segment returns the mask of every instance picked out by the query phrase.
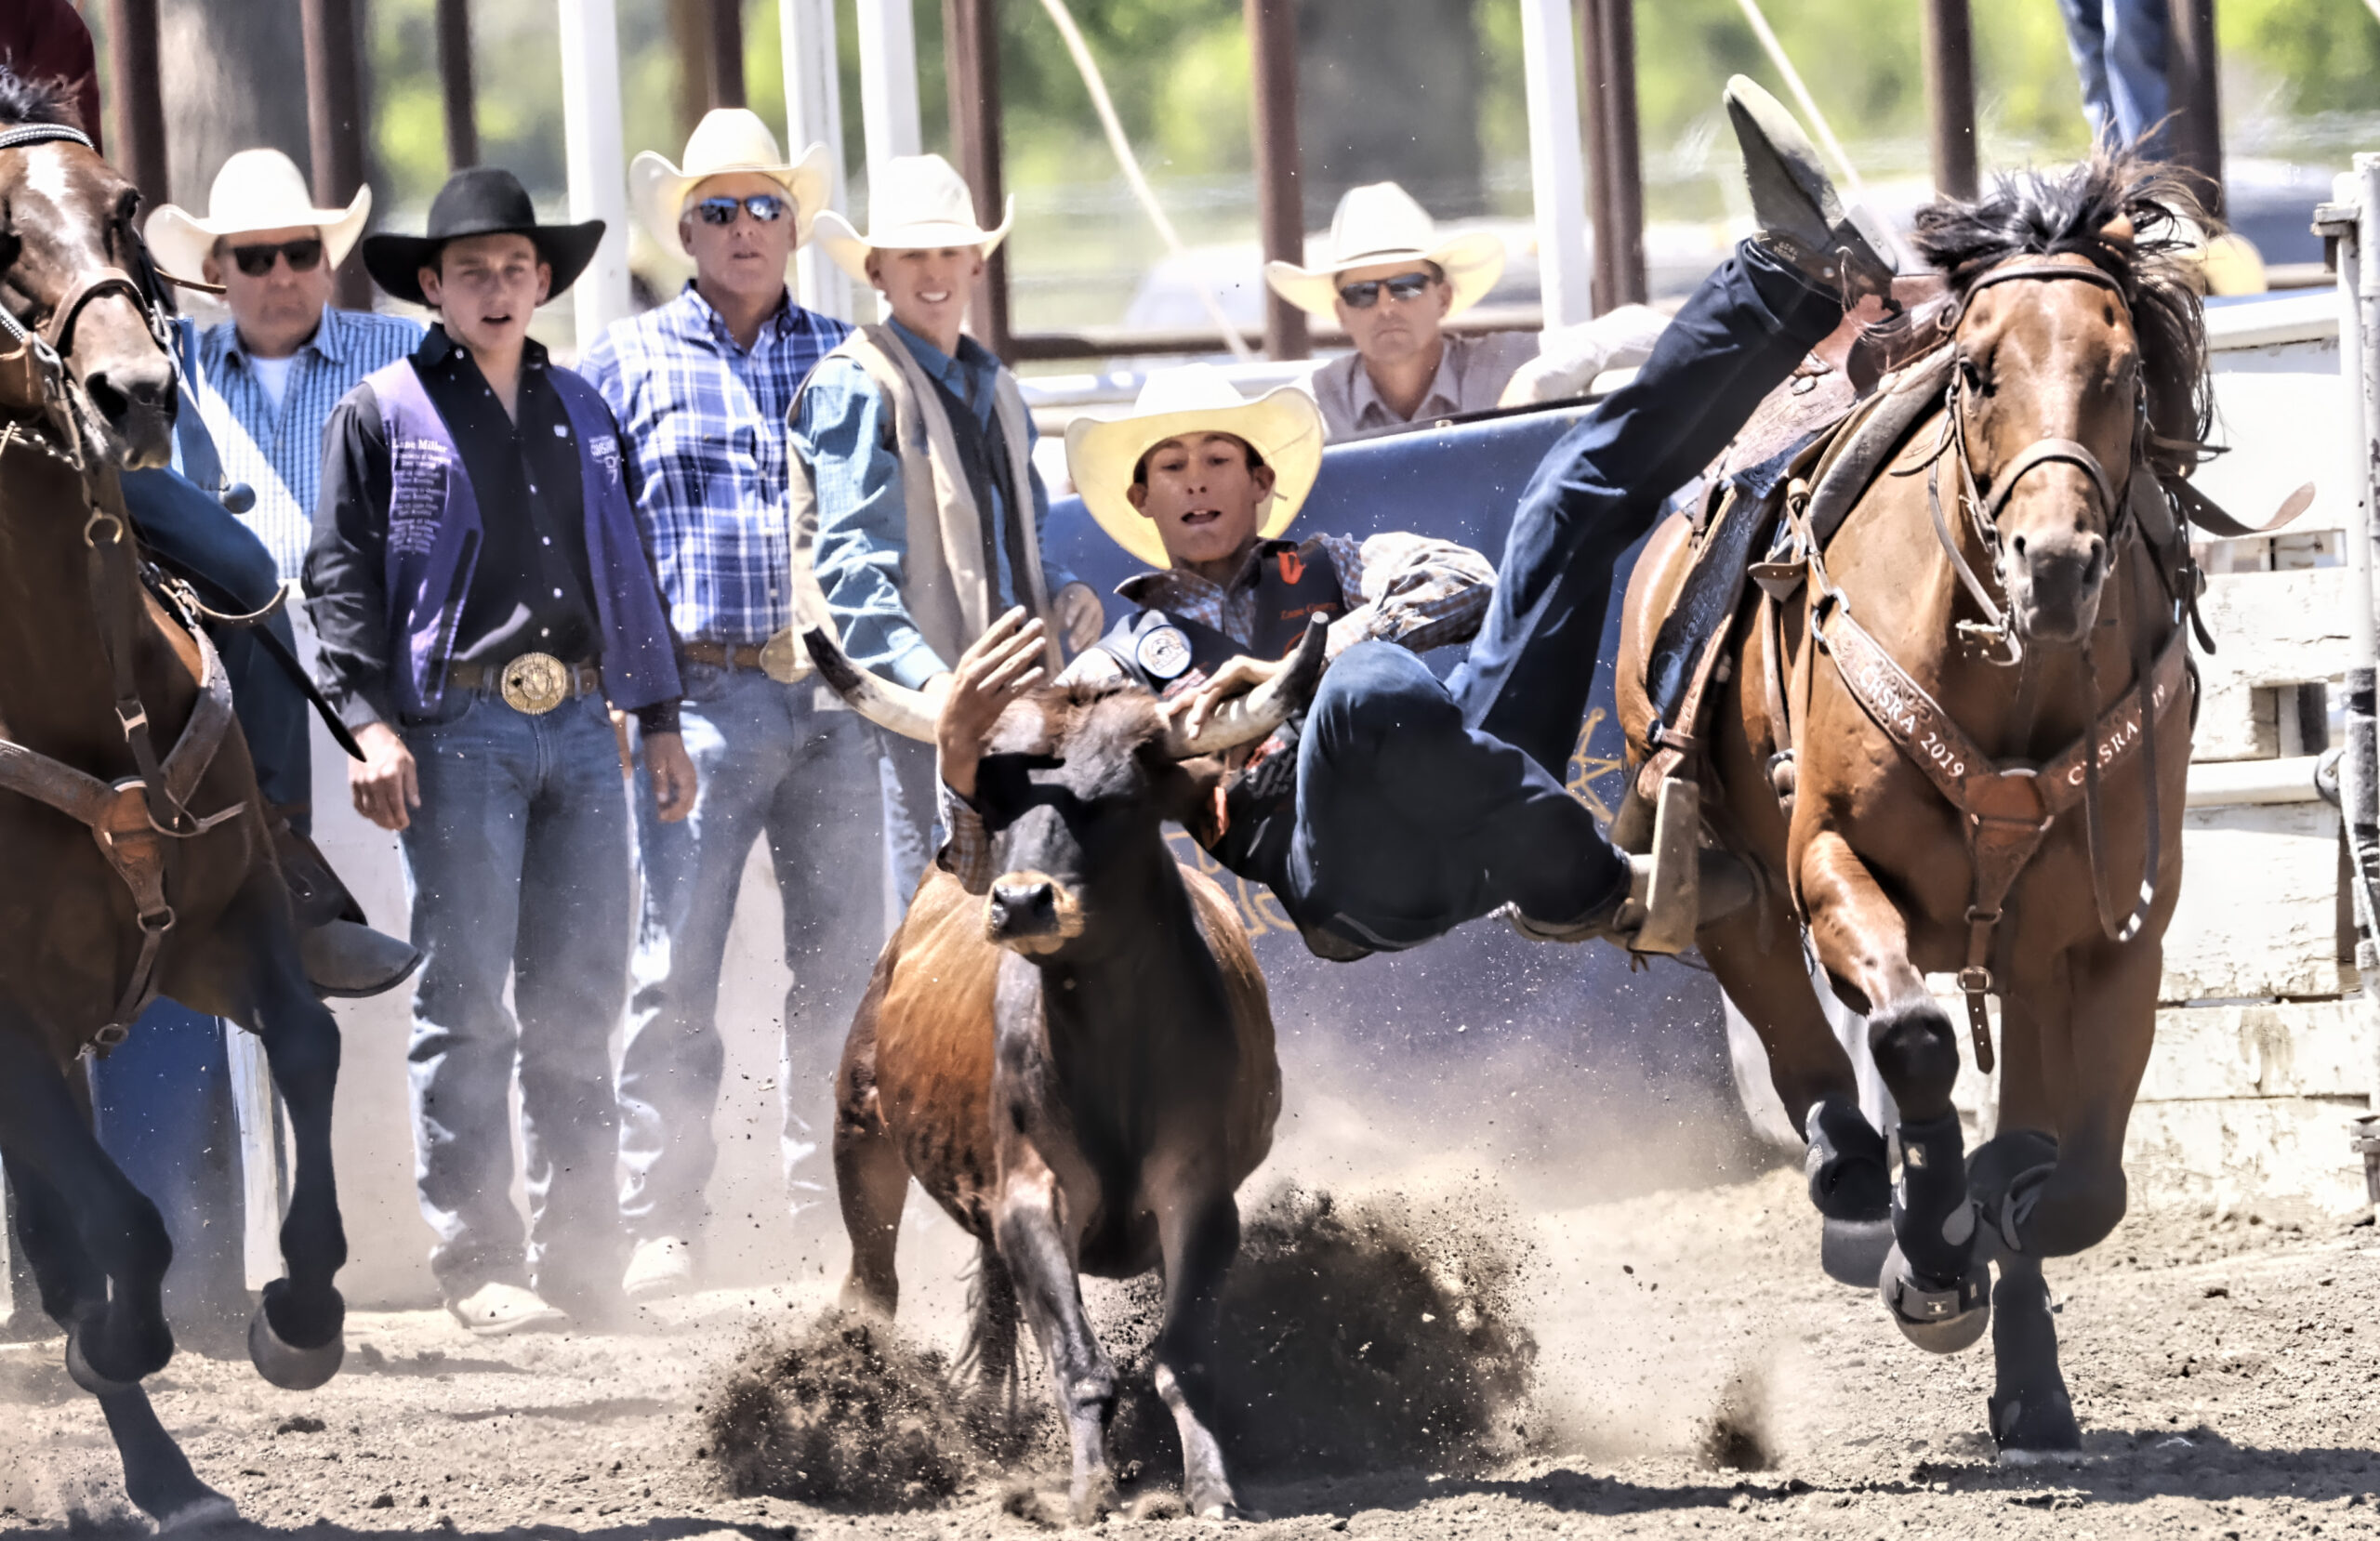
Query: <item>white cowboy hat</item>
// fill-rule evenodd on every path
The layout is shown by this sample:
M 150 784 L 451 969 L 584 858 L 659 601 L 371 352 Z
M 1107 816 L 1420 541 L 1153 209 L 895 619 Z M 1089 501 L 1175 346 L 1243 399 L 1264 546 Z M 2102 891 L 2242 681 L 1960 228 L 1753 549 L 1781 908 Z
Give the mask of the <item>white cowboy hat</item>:
M 681 259 L 687 257 L 677 228 L 689 192 L 705 178 L 746 171 L 767 177 L 785 188 L 795 205 L 797 246 L 809 238 L 813 223 L 833 193 L 833 154 L 825 144 L 813 144 L 797 163 L 785 162 L 775 137 L 761 118 L 746 108 L 719 108 L 707 112 L 686 142 L 682 168 L 654 151 L 640 152 L 629 167 L 630 196 L 637 217 L 665 251 Z
M 305 227 L 320 229 L 329 267 L 337 268 L 361 235 L 372 204 L 369 186 L 360 187 L 346 210 L 315 207 L 303 176 L 289 157 L 278 150 L 260 148 L 238 151 L 222 164 L 210 187 L 207 218 L 199 218 L 173 204 L 161 205 L 148 219 L 144 234 L 154 258 L 163 270 L 180 278 L 198 279 L 218 239 L 244 233 Z
M 1129 415 L 1114 418 L 1078 417 L 1066 428 L 1065 445 L 1070 475 L 1089 511 L 1106 533 L 1135 558 L 1156 568 L 1171 565 L 1154 522 L 1131 504 L 1127 494 L 1143 456 L 1164 441 L 1193 432 L 1230 434 L 1250 443 L 1275 474 L 1275 489 L 1260 520 L 1259 538 L 1276 538 L 1289 525 L 1310 492 L 1320 468 L 1325 428 L 1314 397 L 1295 386 L 1283 386 L 1250 402 L 1213 365 L 1197 363 L 1151 374 Z
M 850 276 L 866 284 L 867 255 L 874 250 L 926 250 L 977 245 L 987 259 L 1006 237 L 1013 219 L 1013 197 L 1009 200 L 1000 224 L 988 231 L 980 226 L 972 191 L 957 171 L 939 154 L 893 157 L 869 190 L 869 231 L 864 238 L 840 215 L 829 210 L 820 220 L 816 242 Z
M 1506 255 L 1501 238 L 1490 231 L 1475 230 L 1440 239 L 1431 217 L 1396 183 L 1382 182 L 1352 188 L 1340 199 L 1320 262 L 1311 270 L 1278 259 L 1266 264 L 1267 283 L 1283 298 L 1317 317 L 1334 317 L 1340 274 L 1355 269 L 1405 262 L 1435 264 L 1443 271 L 1452 292 L 1447 315 L 1459 314 L 1489 293 L 1504 269 Z

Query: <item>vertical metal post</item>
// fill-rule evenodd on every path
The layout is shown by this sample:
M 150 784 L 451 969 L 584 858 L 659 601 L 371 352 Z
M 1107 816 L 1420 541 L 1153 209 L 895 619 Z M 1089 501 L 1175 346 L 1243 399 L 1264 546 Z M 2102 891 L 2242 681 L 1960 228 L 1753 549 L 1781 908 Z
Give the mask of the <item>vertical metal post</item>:
M 1006 202 L 1000 137 L 1000 79 L 998 21 L 992 0 L 944 0 L 945 63 L 952 138 L 958 167 L 972 191 L 979 224 L 987 229 L 999 223 Z M 1011 349 L 1006 244 L 989 258 L 969 308 L 969 329 L 988 349 L 1006 359 Z
M 353 0 L 301 0 L 301 20 L 310 134 L 312 195 L 321 208 L 345 207 L 364 181 L 364 129 L 362 101 L 361 43 L 356 27 Z M 373 305 L 373 288 L 357 253 L 351 253 L 337 276 L 335 298 L 344 308 L 367 311 Z
M 1925 0 L 1923 11 L 1924 72 L 1933 110 L 1931 128 L 1932 168 L 1937 192 L 1943 197 L 1970 200 L 1979 193 L 1978 155 L 1976 138 L 1977 114 L 1972 22 L 1969 0 Z
M 126 170 L 152 208 L 170 201 L 165 125 L 161 85 L 158 0 L 116 0 L 110 12 L 109 43 L 115 108 L 112 158 Z
M 1593 314 L 1586 242 L 1585 194 L 1578 94 L 1579 66 L 1569 0 L 1519 0 L 1534 208 L 1545 327 L 1552 329 L 1584 321 Z
M 866 165 L 871 189 L 878 184 L 880 170 L 890 159 L 921 153 L 922 136 L 917 89 L 917 67 L 914 30 L 908 0 L 856 0 Z
M 436 0 L 437 59 L 441 84 L 445 137 L 450 170 L 475 165 L 480 160 L 471 49 L 469 0 Z
M 1295 0 L 1244 0 L 1244 16 L 1250 45 L 1253 79 L 1253 135 L 1260 233 L 1264 259 L 1304 263 L 1304 219 L 1302 176 L 1302 151 L 1297 125 L 1298 72 Z M 1266 354 L 1274 360 L 1304 359 L 1312 352 L 1306 313 L 1264 286 Z
M 2223 212 L 2223 140 L 2220 117 L 2215 10 L 2215 0 L 2170 0 L 2171 28 L 2167 75 L 2171 86 L 2174 119 L 2170 131 L 2173 158 L 2205 179 L 2202 191 L 2211 212 L 2220 217 Z
M 583 355 L 608 325 L 630 313 L 628 259 L 628 215 L 615 7 L 613 0 L 558 0 L 570 218 L 576 222 L 600 217 L 606 225 L 595 257 L 571 291 L 577 347 Z
M 787 118 L 786 144 L 789 154 L 798 158 L 811 143 L 827 145 L 833 163 L 832 180 L 826 205 L 840 210 L 846 208 L 845 167 L 834 0 L 777 0 Z M 796 254 L 796 298 L 808 309 L 844 320 L 853 319 L 853 292 L 849 276 L 813 246 L 806 244 Z
M 744 47 L 740 0 L 707 0 L 709 30 L 707 55 L 710 71 L 708 103 L 711 108 L 746 106 L 747 99 L 744 72 Z
M 1593 233 L 1593 302 L 1597 311 L 1646 299 L 1647 286 L 1643 241 L 1643 203 L 1633 39 L 1633 0 L 1578 0 L 1577 14 L 1581 27 L 1588 94 L 1583 112 L 1587 126 L 1587 167 Z

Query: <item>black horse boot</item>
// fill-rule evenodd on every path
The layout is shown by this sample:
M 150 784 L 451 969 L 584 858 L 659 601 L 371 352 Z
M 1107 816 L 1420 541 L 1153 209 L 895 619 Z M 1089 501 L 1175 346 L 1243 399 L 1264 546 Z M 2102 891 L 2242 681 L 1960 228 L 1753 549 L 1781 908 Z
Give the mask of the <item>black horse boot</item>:
M 293 828 L 289 806 L 271 809 L 274 852 L 291 898 L 303 968 L 316 994 L 324 997 L 364 998 L 380 994 L 401 984 L 420 965 L 422 955 L 407 942 L 369 928 L 360 905 L 312 841 Z

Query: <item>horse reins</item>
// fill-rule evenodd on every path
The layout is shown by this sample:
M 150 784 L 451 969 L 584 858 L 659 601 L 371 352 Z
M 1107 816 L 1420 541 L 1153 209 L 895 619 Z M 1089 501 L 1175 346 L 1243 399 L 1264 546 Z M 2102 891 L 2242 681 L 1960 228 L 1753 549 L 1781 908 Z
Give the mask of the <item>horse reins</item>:
M 1962 816 L 1972 872 L 1967 959 L 1957 979 L 1967 1004 L 1978 1070 L 1991 1073 L 1994 1060 L 1985 997 L 1998 987 L 1989 962 L 2006 896 L 2062 811 L 2082 802 L 2093 894 L 2104 933 L 2121 944 L 2138 935 L 2156 900 L 2162 829 L 2156 744 L 2159 705 L 2180 686 L 2187 661 L 2181 626 L 2161 657 L 2151 657 L 2145 627 L 2133 626 L 2135 681 L 2126 695 L 2104 712 L 2095 710 L 2082 740 L 2044 767 L 1998 767 L 1855 618 L 1812 546 L 1814 636 L 1831 656 L 1849 692 Z M 2001 469 L 1990 497 L 1981 494 L 1967 451 L 1961 370 L 1953 366 L 1944 391 L 1944 424 L 1938 441 L 1919 464 L 1892 473 L 1904 477 L 1926 468 L 1931 522 L 1963 587 L 1986 619 L 1957 624 L 1963 639 L 2005 645 L 2009 656 L 1988 661 L 2009 666 L 2023 661 L 2014 623 L 1962 552 L 1940 493 L 1942 460 L 1950 458 L 1958 471 L 1950 503 L 1997 564 L 2003 550 L 1997 523 L 2023 476 L 2045 465 L 2071 464 L 2084 472 L 2107 523 L 2110 570 L 2130 503 L 2130 476 L 2140 474 L 2146 432 L 2146 389 L 2135 382 L 2135 452 L 2121 489 L 2091 449 L 2076 441 L 2055 437 L 2035 441 Z M 2119 921 L 2106 893 L 2107 853 L 2099 793 L 2101 776 L 2138 746 L 2145 776 L 2146 843 L 2141 880 L 2130 915 Z M 1978 290 L 2008 282 L 2085 282 L 2110 291 L 2131 321 L 2131 305 L 2119 282 L 2096 266 L 2037 261 L 2011 263 L 1977 277 L 1940 325 L 1953 335 Z M 2096 662 L 2087 638 L 2081 652 L 2096 703 L 2098 691 Z
M 71 467 L 83 482 L 87 515 L 82 530 L 89 596 L 113 691 L 113 708 L 134 762 L 137 775 L 110 784 L 20 744 L 0 739 L 0 784 L 54 808 L 89 826 L 110 865 L 133 892 L 141 939 L 138 959 L 112 1018 L 96 1036 L 102 1047 L 119 1042 L 153 994 L 158 956 L 177 917 L 165 894 L 165 863 L 160 836 L 182 840 L 205 834 L 245 811 L 245 802 L 202 818 L 186 807 L 231 721 L 230 696 L 219 661 L 193 618 L 186 616 L 202 658 L 200 700 L 171 753 L 158 755 L 137 678 L 135 622 L 143 603 L 130 522 L 114 468 L 93 447 L 80 419 L 76 388 L 62 360 L 82 310 L 101 296 L 122 292 L 140 310 L 152 337 L 171 356 L 171 341 L 147 291 L 128 273 L 110 266 L 80 279 L 63 295 L 37 331 L 0 306 L 0 329 L 17 341 L 9 358 L 30 358 L 39 385 L 38 399 L 12 403 L 48 421 L 63 445 L 47 443 L 13 422 L 0 436 L 0 457 L 20 443 Z M 0 151 L 61 140 L 94 149 L 86 136 L 64 125 L 32 125 L 0 132 Z

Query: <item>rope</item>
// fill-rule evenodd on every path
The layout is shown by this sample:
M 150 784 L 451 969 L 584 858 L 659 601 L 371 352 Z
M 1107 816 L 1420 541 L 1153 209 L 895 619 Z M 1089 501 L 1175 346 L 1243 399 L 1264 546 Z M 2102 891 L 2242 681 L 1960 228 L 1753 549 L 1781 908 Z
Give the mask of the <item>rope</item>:
M 1061 35 L 1087 89 L 1108 142 L 1133 193 L 1170 253 L 1178 257 L 1185 255 L 1183 244 L 1145 178 L 1113 106 L 1103 76 L 1064 0 L 1040 0 Z M 1222 333 L 1230 351 L 1241 362 L 1252 362 L 1256 357 L 1211 289 L 1194 270 L 1185 272 L 1201 303 Z

